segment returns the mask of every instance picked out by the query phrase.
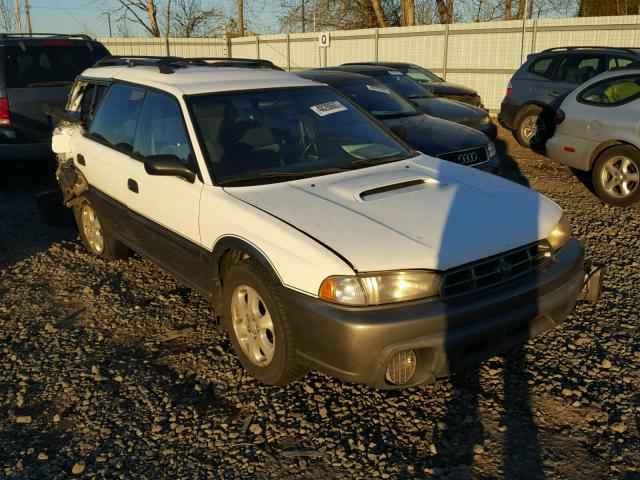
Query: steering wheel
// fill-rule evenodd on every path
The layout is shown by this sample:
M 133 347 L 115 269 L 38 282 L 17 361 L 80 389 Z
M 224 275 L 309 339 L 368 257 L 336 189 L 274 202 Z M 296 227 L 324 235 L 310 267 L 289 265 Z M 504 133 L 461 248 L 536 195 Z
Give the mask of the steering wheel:
M 301 159 L 309 161 L 308 156 L 312 147 L 316 146 L 316 153 L 320 152 L 319 151 L 320 143 L 321 140 L 330 138 L 330 135 L 326 134 L 320 134 L 310 140 L 308 144 L 304 148 L 301 154 Z

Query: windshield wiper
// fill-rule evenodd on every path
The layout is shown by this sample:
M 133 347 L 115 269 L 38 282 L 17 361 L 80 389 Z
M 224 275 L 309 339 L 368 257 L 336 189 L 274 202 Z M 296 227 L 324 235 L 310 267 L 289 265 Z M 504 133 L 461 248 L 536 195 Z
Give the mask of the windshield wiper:
M 430 98 L 433 96 L 429 94 L 420 94 L 418 95 L 412 95 L 408 97 L 408 98 L 412 100 L 415 99 Z
M 26 86 L 31 87 L 35 87 L 56 86 L 69 86 L 73 83 L 70 81 L 52 81 L 48 82 L 38 82 L 30 83 Z
M 384 114 L 376 115 L 376 118 L 381 119 L 387 119 L 402 118 L 412 116 L 421 115 L 419 114 L 421 113 L 412 111 L 413 112 L 406 112 L 388 113 Z
M 220 185 L 224 186 L 247 181 L 281 178 L 285 179 L 302 178 L 322 175 L 341 172 L 352 169 L 349 167 L 332 167 L 330 168 L 309 171 L 293 172 L 263 172 L 259 174 L 243 176 L 221 181 Z

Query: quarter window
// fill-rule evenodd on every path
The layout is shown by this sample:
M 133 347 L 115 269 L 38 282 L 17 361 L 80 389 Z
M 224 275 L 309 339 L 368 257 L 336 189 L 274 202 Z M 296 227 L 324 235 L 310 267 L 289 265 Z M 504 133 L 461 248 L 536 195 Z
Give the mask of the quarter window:
M 634 61 L 629 58 L 625 57 L 612 57 L 609 59 L 608 70 L 610 70 L 617 69 L 626 67 Z
M 145 94 L 145 89 L 128 85 L 114 84 L 109 88 L 97 112 L 89 130 L 91 136 L 108 143 L 119 149 L 129 152 L 133 150 L 134 137 L 140 111 Z
M 619 105 L 633 100 L 640 97 L 640 75 L 634 75 L 601 82 L 588 88 L 579 97 L 583 102 L 599 105 Z
M 554 57 L 545 57 L 535 61 L 529 68 L 529 71 L 536 74 L 549 78 L 551 78 L 553 69 L 551 68 L 554 63 Z
M 175 155 L 186 165 L 191 165 L 192 161 L 191 149 L 179 104 L 175 99 L 167 95 L 150 90 L 146 95 L 140 116 L 139 124 L 136 134 L 134 149 L 135 153 L 142 156 L 161 155 Z
M 600 56 L 579 55 L 569 55 L 564 58 L 561 63 L 554 76 L 554 80 L 576 84 L 581 84 L 592 78 L 600 72 L 602 62 Z

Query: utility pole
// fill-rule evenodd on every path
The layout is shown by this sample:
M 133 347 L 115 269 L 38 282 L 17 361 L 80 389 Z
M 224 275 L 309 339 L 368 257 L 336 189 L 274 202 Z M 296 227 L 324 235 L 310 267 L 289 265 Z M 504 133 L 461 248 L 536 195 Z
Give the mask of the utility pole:
M 107 12 L 108 21 L 109 33 L 109 37 L 113 37 L 112 32 L 111 17 L 110 12 Z
M 28 31 L 30 38 L 32 35 L 32 30 L 30 14 L 29 0 L 24 0 L 25 4 L 25 11 L 27 22 Z
M 305 33 L 305 0 L 301 0 L 301 19 L 302 29 L 302 33 Z
M 525 39 L 526 35 L 527 10 L 528 11 L 529 0 L 523 0 L 525 1 L 525 5 L 523 17 L 522 35 L 521 52 L 521 62 L 524 62 Z
M 21 16 L 20 11 L 20 0 L 15 0 L 16 10 L 15 15 L 16 13 L 16 19 L 17 23 L 18 33 L 22 34 Z

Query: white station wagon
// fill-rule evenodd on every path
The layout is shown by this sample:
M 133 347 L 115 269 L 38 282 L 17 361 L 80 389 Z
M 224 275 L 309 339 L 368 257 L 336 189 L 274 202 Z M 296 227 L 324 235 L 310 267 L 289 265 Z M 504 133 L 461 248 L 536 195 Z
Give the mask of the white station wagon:
M 280 71 L 213 67 L 182 59 L 107 58 L 81 75 L 74 86 L 65 112 L 51 112 L 63 120 L 53 136 L 53 148 L 59 159 L 58 179 L 67 205 L 73 207 L 82 240 L 90 252 L 105 259 L 121 258 L 134 249 L 211 300 L 244 368 L 259 381 L 276 386 L 294 381 L 310 367 L 345 380 L 383 388 L 400 388 L 429 382 L 506 350 L 562 322 L 573 307 L 584 283 L 583 250 L 573 237 L 568 220 L 556 204 L 533 191 L 499 177 L 414 152 L 353 103 L 329 87 Z

